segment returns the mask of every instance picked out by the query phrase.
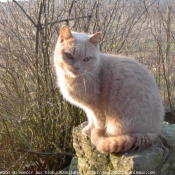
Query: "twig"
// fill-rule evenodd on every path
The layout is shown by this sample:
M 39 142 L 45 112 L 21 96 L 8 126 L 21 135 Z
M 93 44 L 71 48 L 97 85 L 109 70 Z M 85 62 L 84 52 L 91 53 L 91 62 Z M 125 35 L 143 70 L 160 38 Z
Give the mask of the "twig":
M 56 23 L 69 21 L 77 19 L 86 18 L 91 18 L 91 15 L 87 15 L 89 16 L 84 16 L 80 17 L 72 18 L 67 19 L 57 20 L 53 22 L 49 22 L 48 24 L 55 24 Z
M 23 8 L 16 0 L 12 0 L 12 2 L 14 2 L 22 11 L 32 23 L 34 26 L 37 26 L 33 19 L 31 18 Z
M 34 21 L 24 9 L 16 0 L 12 0 L 12 2 L 14 2 L 22 11 L 32 23 L 34 26 L 35 27 L 40 27 L 40 29 L 42 25 L 40 23 L 36 24 Z M 60 20 L 57 20 L 53 22 L 48 22 L 48 24 L 54 24 L 60 22 L 65 22 L 77 19 L 86 18 L 91 18 L 91 15 L 87 15 L 89 16 L 85 16 L 73 18 Z M 72 3 L 70 8 L 69 11 L 70 12 L 73 5 L 73 3 Z M 40 14 L 41 14 L 41 8 L 39 13 Z M 39 19 L 38 19 L 39 22 L 41 20 Z M 39 16 L 40 19 L 40 15 Z
M 75 0 L 73 0 L 69 9 L 67 13 L 67 18 L 69 19 L 71 14 L 71 11 L 73 7 Z M 66 22 L 67 27 L 68 25 L 69 27 L 69 20 L 66 21 Z
M 23 152 L 31 154 L 42 155 L 46 156 L 49 155 L 62 155 L 73 156 L 71 157 L 75 156 L 75 154 L 64 152 L 58 153 L 60 152 L 38 152 L 30 150 L 27 150 L 19 148 L 15 150 L 17 151 L 15 152 Z

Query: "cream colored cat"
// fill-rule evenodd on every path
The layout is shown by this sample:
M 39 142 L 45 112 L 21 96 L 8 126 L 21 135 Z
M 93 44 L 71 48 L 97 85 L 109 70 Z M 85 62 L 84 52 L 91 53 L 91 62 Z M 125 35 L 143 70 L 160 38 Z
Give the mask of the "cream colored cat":
M 136 61 L 129 58 L 120 56 L 100 53 L 98 45 L 100 38 L 100 32 L 93 35 L 84 34 L 84 33 L 71 32 L 68 27 L 64 26 L 61 30 L 54 54 L 54 60 L 60 89 L 65 99 L 66 99 L 71 103 L 81 108 L 86 112 L 88 119 L 87 125 L 82 131 L 82 133 L 89 136 L 92 142 L 100 152 L 119 152 L 131 150 L 139 150 L 144 148 L 153 143 L 160 133 L 163 121 L 164 111 L 161 98 L 159 94 L 158 88 L 154 79 L 148 71 L 140 64 Z

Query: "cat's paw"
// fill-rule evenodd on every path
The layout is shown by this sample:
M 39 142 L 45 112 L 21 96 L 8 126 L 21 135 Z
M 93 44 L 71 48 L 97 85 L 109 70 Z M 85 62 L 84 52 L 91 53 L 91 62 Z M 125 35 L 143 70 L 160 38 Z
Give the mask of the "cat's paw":
M 83 125 L 82 134 L 86 136 L 91 136 L 91 132 L 94 127 L 92 126 L 94 125 L 89 125 L 88 122 L 85 122 L 81 125 Z
M 91 135 L 91 131 L 92 129 L 88 127 L 85 127 L 84 129 L 83 127 L 82 134 L 86 136 L 90 136 Z

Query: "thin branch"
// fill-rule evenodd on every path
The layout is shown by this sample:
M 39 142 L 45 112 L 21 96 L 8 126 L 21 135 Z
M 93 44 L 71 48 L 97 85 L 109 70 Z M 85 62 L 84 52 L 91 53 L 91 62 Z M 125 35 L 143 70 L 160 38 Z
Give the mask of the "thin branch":
M 29 15 L 23 8 L 16 0 L 12 0 L 22 11 L 32 23 L 34 26 L 35 27 L 41 27 L 41 24 L 36 24 L 34 21 Z M 48 22 L 49 26 L 50 24 L 53 25 L 60 22 L 65 22 L 77 19 L 86 18 L 91 18 L 91 15 L 87 15 L 89 16 L 84 16 L 76 18 L 72 18 L 60 20 L 57 20 L 53 22 Z M 70 12 L 72 8 L 73 4 L 72 2 L 70 9 L 69 8 L 69 12 Z M 40 21 L 40 20 L 41 19 L 37 20 Z M 40 12 L 39 14 L 41 14 Z
M 117 52 L 119 52 L 122 48 L 126 41 L 130 33 L 130 32 L 133 28 L 138 22 L 145 13 L 147 13 L 147 10 L 158 0 L 153 0 L 155 1 L 151 1 L 153 2 L 147 7 L 146 8 L 141 14 L 135 22 L 134 21 L 133 19 L 133 24 L 129 27 L 128 32 L 125 37 L 123 41 L 122 42 L 122 43 L 118 49 Z M 135 15 L 135 11 L 132 15 L 133 17 Z
M 32 23 L 34 26 L 37 26 L 33 19 L 29 16 L 29 15 L 23 8 L 16 0 L 12 0 L 12 2 L 14 2 L 22 11 L 26 16 Z
M 38 152 L 30 150 L 27 150 L 19 148 L 15 150 L 17 151 L 15 152 L 23 152 L 31 154 L 39 155 L 43 156 L 41 155 L 45 156 L 54 155 L 66 155 L 64 156 L 68 155 L 66 156 L 72 156 L 72 157 L 77 155 L 75 154 L 64 152 L 59 153 L 57 152 Z
M 86 18 L 91 18 L 91 15 L 87 15 L 89 16 L 85 16 L 73 18 L 67 19 L 57 20 L 53 22 L 49 22 L 48 24 L 56 24 L 56 23 L 69 21 L 77 19 Z
M 69 9 L 67 13 L 67 18 L 69 19 L 71 15 L 71 13 L 75 0 L 73 0 Z M 66 23 L 67 26 L 69 26 L 69 20 L 67 20 Z

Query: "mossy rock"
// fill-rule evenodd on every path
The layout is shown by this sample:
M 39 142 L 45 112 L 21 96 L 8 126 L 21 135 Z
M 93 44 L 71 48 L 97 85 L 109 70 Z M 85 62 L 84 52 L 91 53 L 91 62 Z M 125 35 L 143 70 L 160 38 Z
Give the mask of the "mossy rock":
M 82 135 L 82 128 L 83 124 L 73 129 L 73 145 L 75 149 L 78 160 L 78 170 L 81 175 L 106 174 L 123 174 L 127 175 L 134 174 L 147 174 L 145 173 L 160 175 L 174 175 L 175 173 L 175 125 L 164 124 L 163 127 L 161 136 L 157 140 L 154 144 L 141 151 L 130 152 L 111 154 L 104 154 L 99 152 L 91 142 L 87 136 Z

